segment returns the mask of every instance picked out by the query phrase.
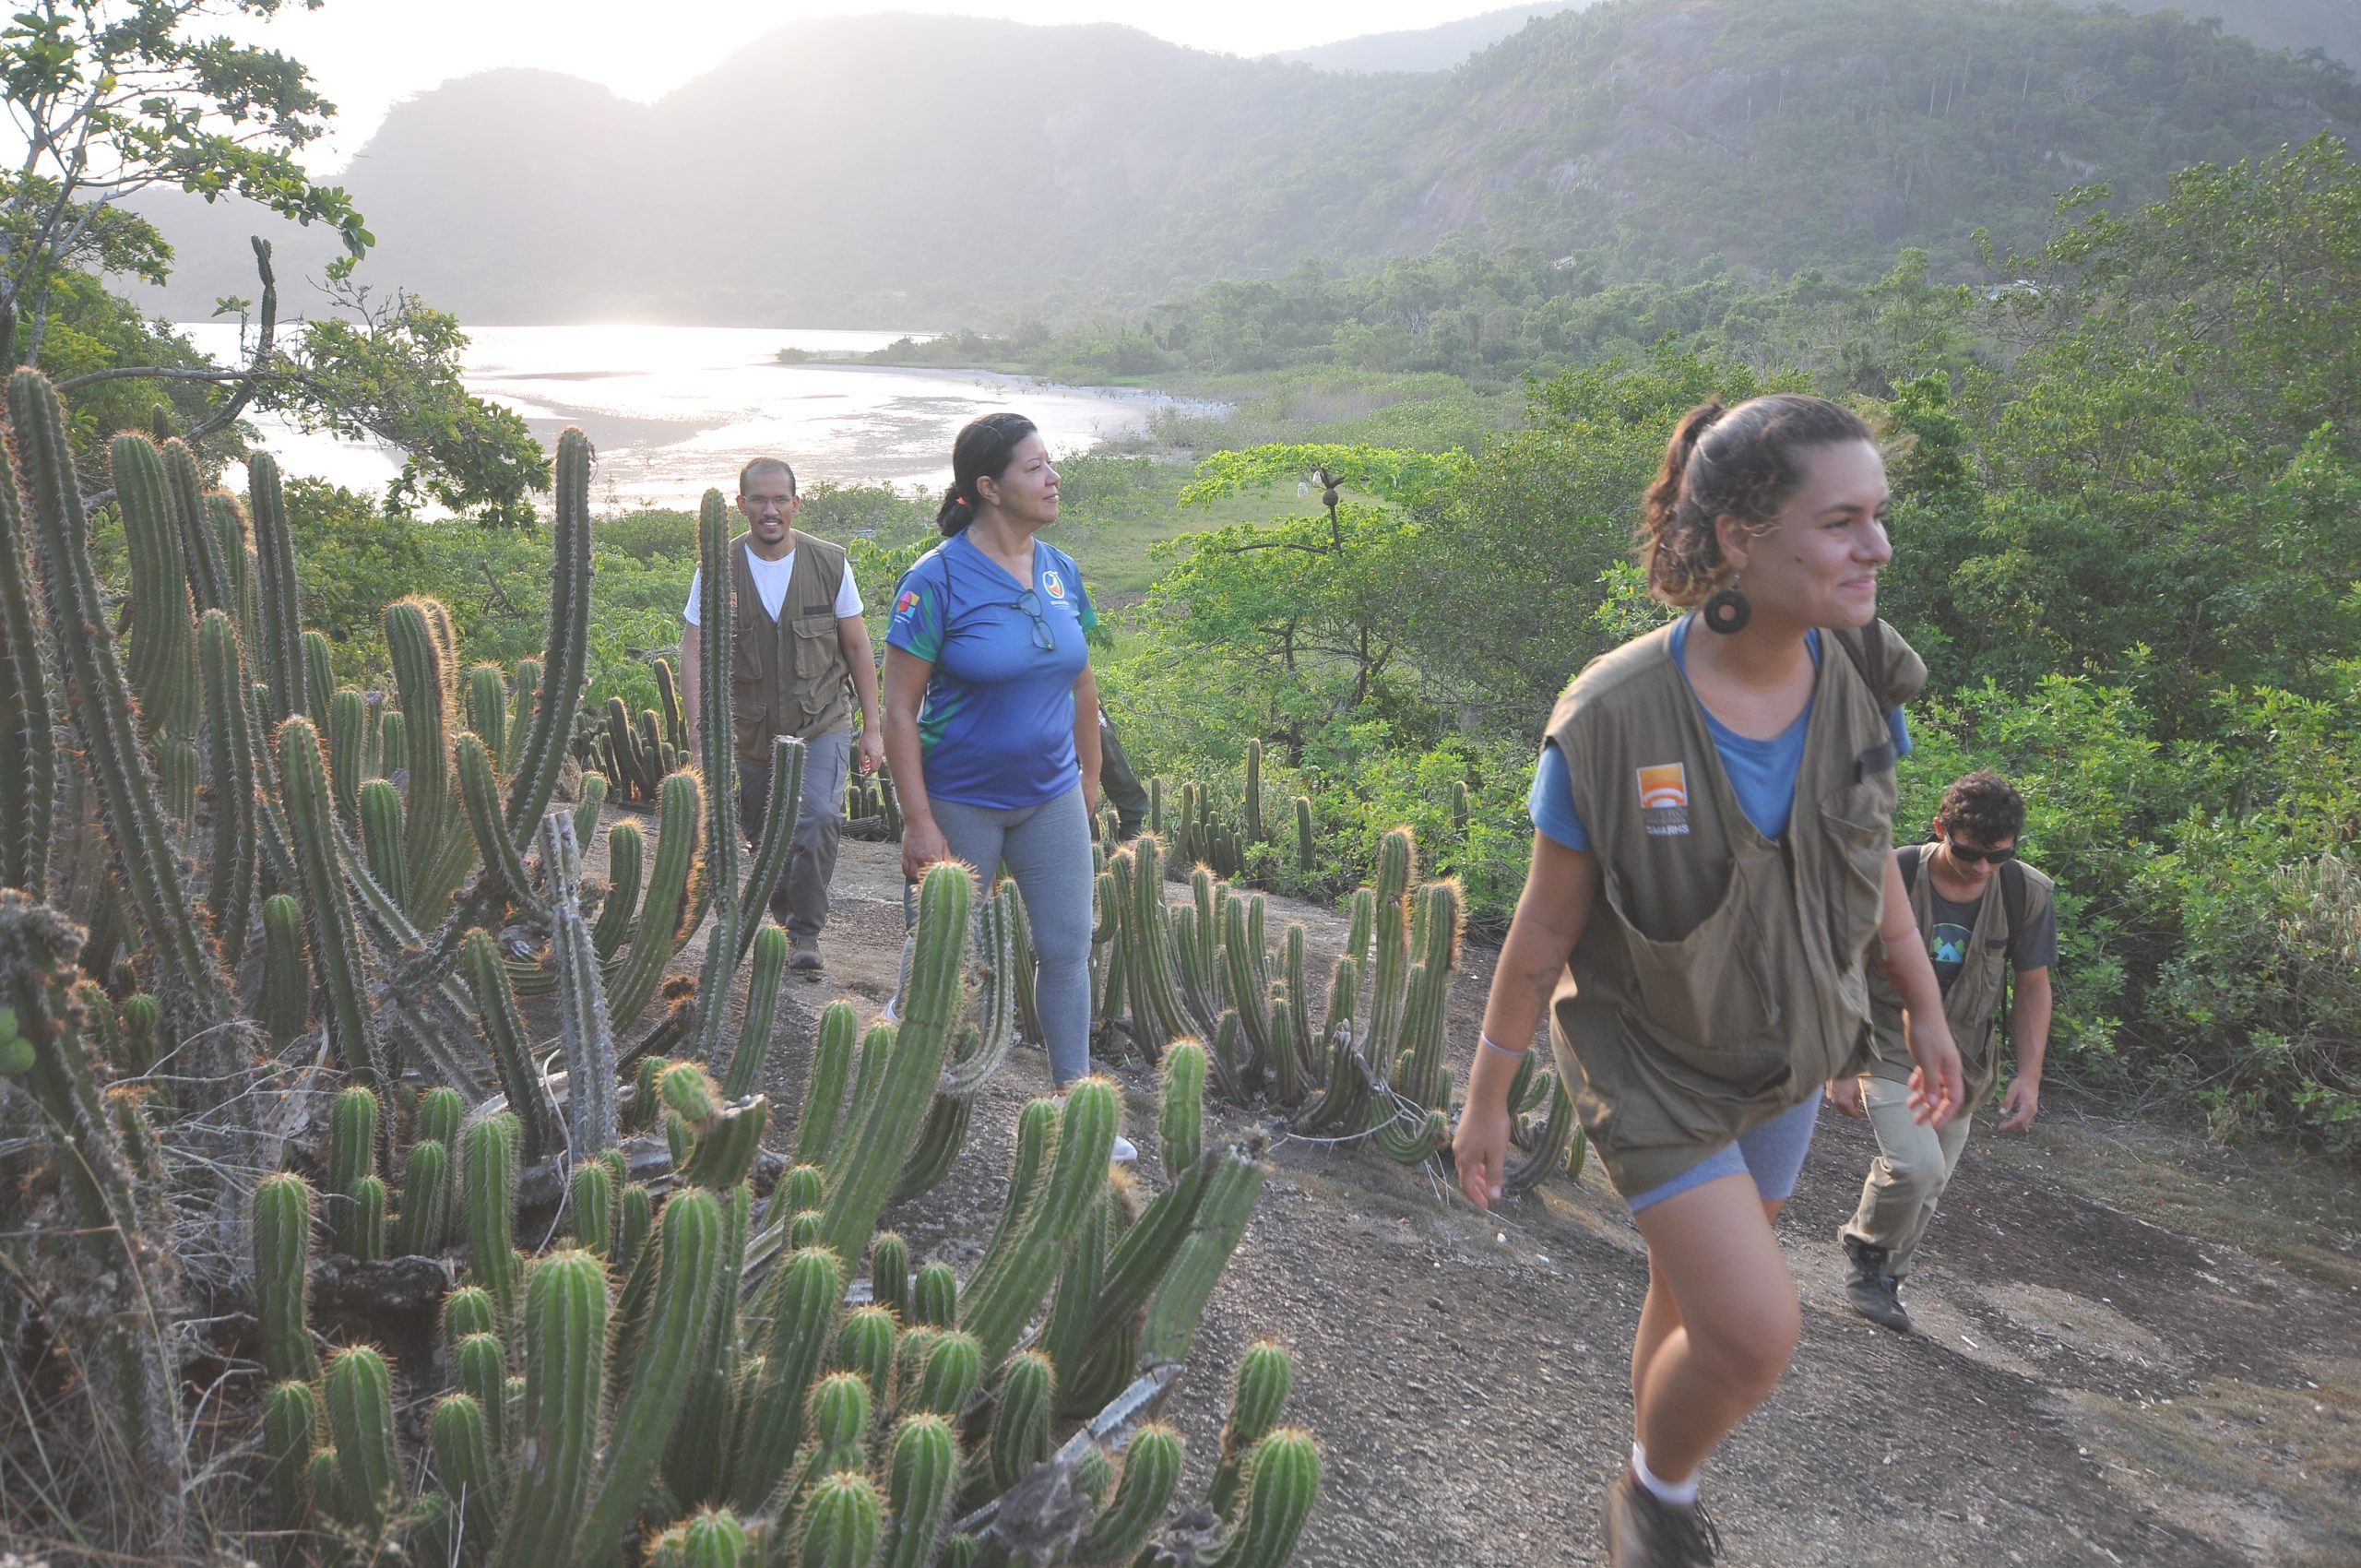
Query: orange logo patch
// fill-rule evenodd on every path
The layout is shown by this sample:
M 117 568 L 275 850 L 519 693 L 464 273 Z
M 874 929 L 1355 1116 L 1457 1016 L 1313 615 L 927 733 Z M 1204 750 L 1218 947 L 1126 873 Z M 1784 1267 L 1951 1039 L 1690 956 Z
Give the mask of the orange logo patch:
M 1688 803 L 1684 764 L 1677 763 L 1643 766 L 1637 769 L 1641 805 L 1644 809 L 1684 808 Z

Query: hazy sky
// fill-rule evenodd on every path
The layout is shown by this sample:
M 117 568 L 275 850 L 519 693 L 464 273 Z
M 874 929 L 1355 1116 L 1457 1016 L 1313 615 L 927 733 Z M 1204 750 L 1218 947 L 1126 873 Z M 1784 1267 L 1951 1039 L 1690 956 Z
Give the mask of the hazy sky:
M 650 101 L 716 64 L 736 46 L 791 18 L 894 11 L 992 16 L 1036 24 L 1118 21 L 1189 46 L 1250 55 L 1320 43 L 1367 33 L 1424 27 L 1501 8 L 1512 0 L 668 0 L 653 7 L 639 0 L 330 0 L 317 12 L 288 8 L 273 22 L 239 30 L 303 61 L 340 111 L 335 144 L 314 160 L 316 172 L 334 167 L 364 142 L 390 104 L 456 77 L 504 65 L 538 66 L 599 81 L 629 97 Z

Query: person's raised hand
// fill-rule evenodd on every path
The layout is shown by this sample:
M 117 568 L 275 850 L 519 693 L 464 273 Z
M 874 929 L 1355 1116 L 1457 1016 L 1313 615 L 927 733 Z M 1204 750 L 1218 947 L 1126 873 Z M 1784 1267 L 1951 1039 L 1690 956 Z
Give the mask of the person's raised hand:
M 1462 1111 L 1451 1147 L 1462 1191 L 1480 1211 L 1489 1211 L 1491 1204 L 1502 1197 L 1506 1154 L 1510 1136 L 1510 1117 L 1505 1104 L 1489 1110 L 1470 1104 Z

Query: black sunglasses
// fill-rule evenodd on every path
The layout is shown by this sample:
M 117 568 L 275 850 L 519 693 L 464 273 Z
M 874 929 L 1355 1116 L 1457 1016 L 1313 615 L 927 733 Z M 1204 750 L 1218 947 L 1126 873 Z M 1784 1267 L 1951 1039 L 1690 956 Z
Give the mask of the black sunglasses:
M 1036 647 L 1045 651 L 1055 653 L 1058 646 L 1054 632 L 1046 620 L 1036 591 L 1027 588 L 1016 599 L 1009 602 L 1009 607 L 1017 609 L 1029 618 L 1033 641 Z
M 1987 861 L 1997 865 L 2013 859 L 2019 850 L 2014 843 L 2005 849 L 1983 849 L 1964 846 L 1955 838 L 1945 836 L 1943 840 L 1952 856 L 1963 862 L 1971 864 Z

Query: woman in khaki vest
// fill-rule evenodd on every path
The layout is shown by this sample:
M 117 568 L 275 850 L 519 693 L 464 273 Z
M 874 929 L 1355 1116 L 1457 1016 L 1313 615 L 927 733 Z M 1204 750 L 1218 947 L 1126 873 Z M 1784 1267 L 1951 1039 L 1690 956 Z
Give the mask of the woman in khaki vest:
M 1685 415 L 1647 498 L 1640 539 L 1653 594 L 1692 613 L 1592 662 L 1561 695 L 1550 719 L 1531 802 L 1537 830 L 1527 881 L 1498 965 L 1453 1146 L 1464 1191 L 1481 1208 L 1499 1196 L 1509 1133 L 1508 1089 L 1547 1006 L 1551 1047 L 1585 1130 L 1646 1240 L 1651 1278 L 1631 1349 L 1634 1449 L 1604 1507 L 1608 1562 L 1621 1568 L 1711 1562 L 1717 1538 L 1696 1502 L 1696 1474 L 1718 1442 L 1771 1393 L 1800 1334 L 1798 1301 L 1771 1226 L 1800 1168 L 1822 1083 L 1867 1063 L 1870 1016 L 1863 965 L 1872 946 L 1913 1017 L 1914 1110 L 1938 1126 L 1961 1104 L 1960 1063 L 1891 857 L 1894 761 L 1909 743 L 1899 707 L 1924 683 L 1924 664 L 1875 614 L 1878 574 L 1892 554 L 1885 526 L 1888 487 L 1873 434 L 1857 416 L 1821 398 L 1783 393 Z

